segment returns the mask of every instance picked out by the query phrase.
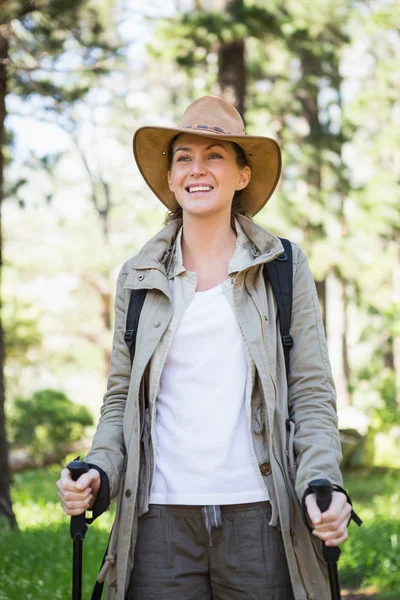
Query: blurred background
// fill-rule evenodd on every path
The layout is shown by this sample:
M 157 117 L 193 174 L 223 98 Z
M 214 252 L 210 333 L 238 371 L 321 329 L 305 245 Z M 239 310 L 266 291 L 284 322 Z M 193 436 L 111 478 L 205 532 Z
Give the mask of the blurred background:
M 70 598 L 71 548 L 68 519 L 59 508 L 55 485 L 62 464 L 87 450 L 98 416 L 105 387 L 112 340 L 114 287 L 120 266 L 163 226 L 165 209 L 146 187 L 134 163 L 131 146 L 133 130 L 144 124 L 170 125 L 177 122 L 189 103 L 203 94 L 219 94 L 235 104 L 245 120 L 247 133 L 275 137 L 283 149 L 283 175 L 276 193 L 255 220 L 270 231 L 299 243 L 309 258 L 318 291 L 337 388 L 345 483 L 364 522 L 362 529 L 352 527 L 339 564 L 345 598 L 400 599 L 400 3 L 396 0 L 135 0 L 0 0 L 0 160 L 2 320 L 0 330 L 0 600 Z M 92 526 L 85 542 L 84 597 L 88 597 L 107 543 L 112 511 Z

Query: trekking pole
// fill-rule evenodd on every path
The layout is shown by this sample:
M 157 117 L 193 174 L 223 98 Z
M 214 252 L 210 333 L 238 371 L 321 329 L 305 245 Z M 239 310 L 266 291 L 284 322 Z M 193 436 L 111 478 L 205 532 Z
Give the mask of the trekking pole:
M 337 565 L 341 552 L 340 547 L 332 547 L 326 546 L 325 542 L 322 542 L 322 546 L 323 556 L 327 564 L 328 568 L 329 581 L 332 600 L 341 600 L 341 596 L 338 573 L 338 565 Z M 309 486 L 315 494 L 318 507 L 322 513 L 329 509 L 332 497 L 332 484 L 327 479 L 318 479 L 310 482 Z
M 71 517 L 70 528 L 70 532 L 73 543 L 73 567 L 72 590 L 72 600 L 81 600 L 82 594 L 82 552 L 83 542 L 87 529 L 85 518 L 85 511 L 80 515 Z M 89 466 L 78 458 L 67 465 L 72 478 L 75 482 L 83 474 L 89 471 Z

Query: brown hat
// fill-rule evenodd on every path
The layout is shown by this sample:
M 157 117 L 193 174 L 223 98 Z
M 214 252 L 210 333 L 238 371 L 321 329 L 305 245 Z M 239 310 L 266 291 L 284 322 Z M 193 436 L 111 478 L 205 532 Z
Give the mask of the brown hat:
M 278 182 L 281 171 L 281 152 L 277 143 L 273 138 L 245 135 L 243 120 L 238 111 L 228 102 L 218 96 L 204 96 L 193 102 L 187 109 L 177 128 L 143 126 L 137 130 L 133 139 L 133 149 L 136 162 L 143 177 L 148 185 L 166 207 L 172 211 L 177 207 L 174 193 L 169 188 L 167 179 L 168 165 L 168 150 L 173 138 L 180 133 L 188 133 L 237 143 L 243 150 L 251 170 L 251 179 L 247 187 L 242 190 L 243 199 L 249 212 L 254 215 L 264 206 L 272 194 Z

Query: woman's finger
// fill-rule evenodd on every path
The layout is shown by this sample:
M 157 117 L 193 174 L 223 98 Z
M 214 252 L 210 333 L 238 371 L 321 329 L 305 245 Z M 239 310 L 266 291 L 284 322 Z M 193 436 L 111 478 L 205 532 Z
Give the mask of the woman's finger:
M 322 513 L 322 523 L 327 523 L 332 522 L 345 517 L 346 514 L 350 515 L 351 510 L 351 506 L 348 504 L 346 496 L 341 492 L 334 491 L 332 494 L 332 498 L 331 503 L 328 510 Z
M 326 540 L 324 540 L 326 545 L 326 546 L 331 547 L 337 546 L 347 541 L 348 537 L 348 532 L 347 527 L 345 531 L 345 532 L 340 535 L 337 534 L 333 535 Z
M 66 502 L 61 498 L 61 505 L 64 511 L 70 516 L 75 516 L 79 515 L 88 510 L 92 497 L 90 496 L 84 501 L 72 501 Z
M 314 527 L 319 531 L 324 532 L 337 530 L 346 528 L 348 524 L 351 512 L 351 508 L 348 504 L 336 518 L 335 520 L 324 520 L 325 513 L 321 516 L 323 517 L 321 522 Z
M 85 490 L 77 492 L 75 491 L 65 490 L 62 488 L 58 490 L 58 494 L 59 498 L 65 501 L 85 501 L 88 497 L 92 495 L 91 488 L 86 488 Z
M 314 535 L 324 541 L 325 541 L 339 537 L 342 537 L 346 533 L 347 529 L 347 524 L 344 522 L 338 526 L 324 531 L 316 528 L 313 532 Z

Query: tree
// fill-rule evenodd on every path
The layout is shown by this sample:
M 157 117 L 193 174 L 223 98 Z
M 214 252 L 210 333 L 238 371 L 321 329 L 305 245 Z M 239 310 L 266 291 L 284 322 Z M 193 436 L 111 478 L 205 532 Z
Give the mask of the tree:
M 395 25 L 400 14 L 398 4 L 389 2 L 371 6 L 362 20 L 355 25 L 353 33 L 356 54 L 355 58 L 362 67 L 357 72 L 356 85 L 357 93 L 348 107 L 348 117 L 356 127 L 353 143 L 352 160 L 361 165 L 361 173 L 351 194 L 353 218 L 350 223 L 350 236 L 358 240 L 358 251 L 362 258 L 363 265 L 356 275 L 359 292 L 356 298 L 357 308 L 367 317 L 363 319 L 359 342 L 360 347 L 368 346 L 368 353 L 357 363 L 360 394 L 364 391 L 367 380 L 369 388 L 378 392 L 373 404 L 379 408 L 382 402 L 386 422 L 392 424 L 400 420 L 400 289 L 399 285 L 400 243 L 399 187 L 400 175 L 400 103 L 398 91 L 394 83 L 400 49 L 400 37 Z M 363 56 L 359 56 L 361 44 L 364 49 Z
M 161 23 L 155 46 L 162 44 L 164 55 L 173 60 L 196 86 L 201 79 L 205 82 L 202 92 L 217 90 L 235 104 L 247 121 L 247 130 L 251 133 L 260 134 L 260 124 L 274 133 L 284 150 L 284 176 L 278 192 L 279 212 L 263 211 L 256 217 L 260 222 L 274 228 L 274 217 L 281 225 L 277 230 L 294 231 L 294 239 L 300 240 L 312 262 L 324 323 L 327 315 L 326 284 L 328 275 L 340 281 L 341 291 L 342 351 L 341 355 L 342 371 L 345 383 L 342 389 L 342 397 L 350 403 L 351 373 L 347 336 L 349 303 L 354 287 L 347 263 L 342 260 L 348 244 L 349 229 L 347 220 L 350 186 L 350 173 L 343 159 L 343 149 L 353 133 L 352 125 L 343 116 L 341 61 L 343 53 L 350 43 L 349 26 L 358 9 L 350 0 L 329 1 L 317 6 L 310 12 L 308 2 L 271 2 L 266 9 L 265 3 L 241 0 L 198 2 L 192 11 L 179 14 L 176 19 Z M 340 223 L 340 237 L 331 235 Z
M 109 40 L 105 26 L 107 13 L 110 7 L 106 6 L 100 11 L 88 0 L 39 0 L 35 2 L 28 0 L 16 0 L 8 4 L 1 2 L 0 26 L 0 207 L 5 195 L 4 177 L 6 136 L 5 131 L 7 94 L 16 94 L 25 98 L 40 96 L 49 106 L 55 101 L 67 104 L 75 102 L 88 92 L 96 77 L 105 72 L 109 58 L 115 55 L 117 48 Z M 4 408 L 5 395 L 4 384 L 4 341 L 3 328 L 0 320 L 0 516 L 5 516 L 12 525 L 16 525 L 9 492 L 10 484 Z M 0 274 L 2 265 L 2 242 L 0 225 Z M 77 66 L 71 68 L 71 62 Z

